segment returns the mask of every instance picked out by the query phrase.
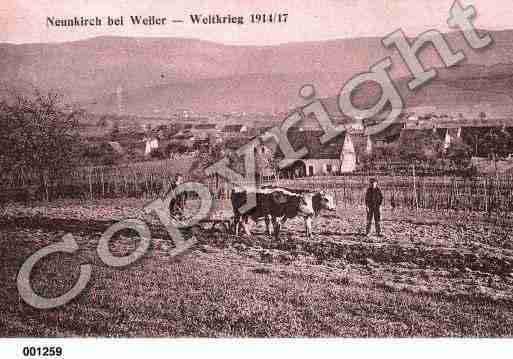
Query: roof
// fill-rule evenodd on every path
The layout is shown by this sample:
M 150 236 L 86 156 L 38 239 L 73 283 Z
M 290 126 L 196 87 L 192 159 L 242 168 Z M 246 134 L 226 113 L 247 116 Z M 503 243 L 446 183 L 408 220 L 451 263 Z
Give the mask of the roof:
M 484 136 L 491 132 L 492 131 L 503 131 L 503 130 L 511 136 L 513 136 L 513 127 L 509 127 L 499 126 L 495 127 L 481 126 L 469 126 L 467 127 L 462 127 L 461 130 L 461 137 L 464 138 L 473 138 L 476 136 Z
M 397 123 L 393 123 L 388 126 L 382 131 L 376 134 L 371 136 L 372 139 L 376 140 L 384 139 L 382 140 L 395 138 L 399 137 L 405 125 L 401 122 L 395 122 Z
M 342 151 L 346 133 L 344 132 L 327 143 L 323 144 L 320 143 L 320 139 L 324 133 L 322 130 L 311 130 L 297 131 L 291 130 L 288 134 L 288 138 L 294 149 L 297 150 L 305 146 L 308 150 L 308 154 L 303 158 L 308 159 L 339 159 Z
M 259 134 L 263 134 L 267 132 L 273 128 L 275 126 L 263 126 L 265 127 L 260 127 L 256 128 L 256 132 Z
M 192 134 L 186 133 L 181 133 L 183 134 L 178 134 L 172 137 L 172 139 L 179 140 L 185 140 L 192 139 L 194 136 Z
M 437 128 L 435 130 L 438 136 L 442 139 L 444 139 L 447 134 L 452 137 L 458 137 L 459 128 Z
M 125 152 L 123 148 L 120 144 L 119 142 L 112 141 L 108 142 L 108 143 L 113 150 L 117 153 L 120 154 L 124 154 Z
M 400 133 L 400 139 L 414 139 L 421 135 L 426 136 L 434 135 L 433 134 L 433 128 L 429 129 L 410 129 L 406 128 L 408 129 L 403 129 Z
M 194 129 L 216 129 L 216 124 L 198 124 L 194 126 Z
M 226 125 L 223 130 L 223 132 L 241 132 L 244 127 L 244 125 L 236 124 L 234 125 Z

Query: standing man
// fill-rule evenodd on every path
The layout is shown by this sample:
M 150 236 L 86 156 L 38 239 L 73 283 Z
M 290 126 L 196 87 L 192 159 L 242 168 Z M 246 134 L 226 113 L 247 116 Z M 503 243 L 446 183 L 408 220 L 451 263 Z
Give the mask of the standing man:
M 169 210 L 171 215 L 173 216 L 177 210 L 181 212 L 183 208 L 184 203 L 184 200 L 181 195 L 178 195 L 170 201 L 169 206 Z M 183 182 L 183 178 L 181 174 L 179 173 L 175 176 L 175 180 L 171 182 L 170 187 L 168 191 L 168 194 L 173 191 Z
M 366 235 L 369 236 L 372 224 L 372 219 L 374 218 L 376 233 L 380 238 L 382 236 L 380 226 L 380 207 L 383 201 L 383 197 L 382 193 L 377 184 L 377 180 L 373 178 L 370 181 L 370 185 L 366 192 L 365 198 L 365 202 L 367 209 L 367 220 Z

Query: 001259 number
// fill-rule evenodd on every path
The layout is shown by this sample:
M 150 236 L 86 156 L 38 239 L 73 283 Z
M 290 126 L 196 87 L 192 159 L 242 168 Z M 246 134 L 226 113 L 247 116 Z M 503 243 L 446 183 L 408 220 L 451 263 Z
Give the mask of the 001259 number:
M 58 356 L 62 356 L 63 350 L 62 352 L 62 347 L 23 347 L 22 354 L 26 357 L 38 357 L 42 356 L 47 357 Z

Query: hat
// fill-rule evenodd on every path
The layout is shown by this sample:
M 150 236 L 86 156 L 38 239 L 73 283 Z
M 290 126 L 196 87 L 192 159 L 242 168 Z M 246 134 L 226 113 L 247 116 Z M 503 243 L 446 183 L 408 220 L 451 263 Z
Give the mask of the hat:
M 373 183 L 377 183 L 378 182 L 377 179 L 373 178 L 371 178 L 370 181 L 371 185 Z

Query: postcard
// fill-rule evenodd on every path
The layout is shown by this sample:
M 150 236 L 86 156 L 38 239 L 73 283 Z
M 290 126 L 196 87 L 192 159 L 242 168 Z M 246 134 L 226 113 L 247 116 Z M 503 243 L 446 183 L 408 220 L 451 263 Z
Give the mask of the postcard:
M 508 1 L 437 0 L 173 1 L 74 0 L 66 2 L 8 0 L 0 5 L 0 238 L 1 286 L 0 338 L 27 340 L 15 348 L 17 357 L 75 357 L 60 339 L 160 339 L 234 338 L 250 345 L 250 339 L 367 339 L 378 339 L 481 338 L 511 338 L 513 329 L 513 9 Z

